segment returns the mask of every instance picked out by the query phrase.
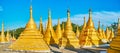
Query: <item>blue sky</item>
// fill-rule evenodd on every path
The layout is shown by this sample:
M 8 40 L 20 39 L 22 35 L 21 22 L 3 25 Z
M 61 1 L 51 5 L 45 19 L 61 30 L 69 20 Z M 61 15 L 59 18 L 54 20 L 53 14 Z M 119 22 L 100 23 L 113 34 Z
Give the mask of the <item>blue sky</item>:
M 62 21 L 66 21 L 66 14 L 67 14 L 66 12 L 68 8 L 70 9 L 71 13 L 71 18 L 72 22 L 77 23 L 75 24 L 82 25 L 83 23 L 83 18 L 85 15 L 87 19 L 88 17 L 88 12 L 89 8 L 91 8 L 93 12 L 93 21 L 95 22 L 95 26 L 97 26 L 97 21 L 100 20 L 102 24 L 109 25 L 114 22 L 117 22 L 117 18 L 120 17 L 120 0 L 34 0 L 32 1 L 33 11 L 33 17 L 36 23 L 39 24 L 40 16 L 44 17 L 43 18 L 43 23 L 44 25 L 47 20 L 48 16 L 48 9 L 50 8 L 51 10 L 53 22 L 53 24 L 54 26 L 57 22 L 58 17 L 60 17 L 61 21 L 62 23 Z M 30 0 L 0 0 L 0 22 L 1 24 L 3 20 L 5 24 L 5 29 L 10 28 L 8 29 L 13 29 L 21 27 L 25 27 L 25 25 L 28 21 L 29 20 L 29 16 Z M 1 26 L 0 28 L 1 30 Z

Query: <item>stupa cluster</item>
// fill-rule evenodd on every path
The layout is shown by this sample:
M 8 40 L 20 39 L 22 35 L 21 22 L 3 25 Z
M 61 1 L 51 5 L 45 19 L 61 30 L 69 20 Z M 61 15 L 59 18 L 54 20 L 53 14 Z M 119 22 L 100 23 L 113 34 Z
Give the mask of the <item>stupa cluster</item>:
M 53 29 L 52 24 L 51 12 L 49 9 L 48 14 L 48 20 L 45 31 L 43 28 L 42 20 L 42 16 L 40 19 L 40 22 L 39 29 L 37 29 L 37 26 L 35 22 L 34 21 L 32 14 L 32 4 L 30 7 L 30 18 L 28 22 L 25 27 L 25 30 L 22 32 L 21 33 L 17 40 L 9 46 L 10 49 L 15 50 L 22 50 L 33 51 L 46 52 L 50 52 L 50 47 L 48 46 L 53 45 L 58 45 L 59 48 L 72 48 L 89 47 L 98 47 L 102 44 L 104 44 L 112 41 L 113 38 L 113 41 L 111 44 L 112 47 L 109 49 L 113 48 L 117 49 L 116 47 L 120 45 L 118 44 L 119 45 L 114 45 L 118 43 L 117 42 L 113 42 L 116 41 L 120 41 L 118 36 L 114 40 L 114 35 L 113 30 L 109 30 L 107 27 L 105 32 L 103 29 L 103 28 L 100 27 L 100 20 L 98 23 L 98 29 L 96 30 L 94 26 L 94 24 L 92 20 L 92 11 L 90 8 L 89 13 L 89 17 L 87 23 L 86 20 L 85 16 L 84 18 L 84 23 L 82 27 L 82 30 L 80 31 L 77 26 L 77 28 L 76 32 L 73 31 L 71 22 L 70 17 L 70 11 L 68 8 L 67 13 L 67 19 L 66 24 L 62 24 L 62 28 L 60 25 L 60 19 L 58 19 L 58 22 L 56 30 Z M 9 42 L 10 40 L 10 36 L 11 36 L 8 30 L 7 33 L 6 37 L 5 38 L 3 24 L 2 25 L 2 30 L 0 38 L 0 42 L 2 43 L 5 42 Z M 118 31 L 119 33 L 119 28 Z
M 0 43 L 6 43 L 13 42 L 17 39 L 14 37 L 14 31 L 12 37 L 8 29 L 7 30 L 6 36 L 5 37 L 4 28 L 4 23 L 2 21 L 2 28 L 0 36 Z

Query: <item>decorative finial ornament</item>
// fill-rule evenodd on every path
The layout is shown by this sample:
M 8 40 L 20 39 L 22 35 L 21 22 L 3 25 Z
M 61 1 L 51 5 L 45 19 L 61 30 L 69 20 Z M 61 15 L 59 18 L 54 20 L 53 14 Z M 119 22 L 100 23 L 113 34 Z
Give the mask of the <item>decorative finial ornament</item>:
M 84 22 L 86 22 L 86 19 L 84 15 Z
M 87 24 L 87 28 L 91 27 L 94 28 L 94 24 L 92 20 L 92 11 L 93 10 L 89 9 L 89 16 Z
M 118 29 L 120 29 L 120 18 L 118 18 Z
M 60 23 L 60 18 L 58 18 L 58 23 Z
M 98 22 L 98 28 L 100 28 L 100 19 Z
M 42 23 L 42 16 L 40 16 L 40 23 Z
M 120 25 L 120 18 L 118 18 L 118 22 Z
M 104 24 L 102 24 L 102 29 L 104 29 Z
M 4 31 L 4 22 L 2 20 L 2 31 Z
M 84 15 L 84 25 L 86 25 L 86 17 Z
M 70 9 L 68 9 L 67 12 L 67 17 L 70 18 Z
M 51 18 L 51 11 L 52 10 L 48 9 L 48 17 Z
M 30 10 L 30 18 L 32 18 L 32 5 L 31 3 Z
M 120 23 L 120 18 L 118 18 L 118 23 Z
M 92 18 L 92 9 L 90 7 L 89 12 L 89 18 Z

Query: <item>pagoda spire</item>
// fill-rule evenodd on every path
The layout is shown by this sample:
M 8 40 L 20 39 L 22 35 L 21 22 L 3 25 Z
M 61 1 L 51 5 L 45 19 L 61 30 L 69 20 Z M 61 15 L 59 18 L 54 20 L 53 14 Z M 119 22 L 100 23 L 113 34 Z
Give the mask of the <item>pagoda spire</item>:
M 51 16 L 51 11 L 52 10 L 48 9 L 48 23 L 47 23 L 50 28 L 52 27 L 52 23 Z
M 51 11 L 52 10 L 48 9 L 48 17 L 51 21 Z
M 94 24 L 92 20 L 92 11 L 93 10 L 89 9 L 89 18 L 87 24 L 87 28 L 91 27 L 94 28 Z
M 56 30 L 56 34 L 59 40 L 62 36 L 62 33 L 60 23 L 60 19 L 58 17 L 58 22 Z
M 108 28 L 108 25 L 105 32 L 107 41 L 109 42 L 110 32 Z
M 48 20 L 47 27 L 44 37 L 45 42 L 46 41 L 48 45 L 51 44 L 58 44 L 58 37 L 57 37 L 53 28 L 52 25 L 51 12 L 49 8 L 48 13 Z
M 70 9 L 68 9 L 67 12 L 67 18 L 70 18 Z
M 100 25 L 100 21 L 98 21 L 98 33 L 101 33 L 102 29 L 101 31 Z
M 112 28 L 111 30 L 109 40 L 109 41 L 113 41 L 112 40 L 114 37 L 114 33 Z
M 86 18 L 84 16 L 84 23 L 82 28 L 82 32 L 86 27 Z
M 43 35 L 44 33 L 42 21 L 42 15 L 40 18 L 39 30 Z
M 32 14 L 32 2 L 31 0 L 30 12 L 30 18 L 26 26 L 26 30 L 27 28 L 38 29 L 35 27 L 37 27 L 34 21 Z
M 86 17 L 84 15 L 84 22 L 82 28 L 82 30 L 79 36 L 79 44 L 82 45 L 83 45 L 82 42 L 83 42 L 82 38 L 86 36 L 83 35 L 85 35 L 86 23 Z
M 118 18 L 118 29 L 120 29 L 120 18 Z
M 8 28 L 7 30 L 6 41 L 9 42 L 10 42 L 10 34 Z
M 97 30 L 99 39 L 102 40 L 104 40 L 104 35 L 100 26 L 100 21 L 98 21 L 98 29 Z M 103 44 L 103 41 L 100 41 L 100 44 Z
M 12 41 L 13 42 L 17 41 L 16 40 L 15 35 L 15 30 L 13 30 Z
M 89 9 L 89 19 L 90 17 L 92 21 L 92 9 Z
M 100 29 L 100 21 L 98 21 L 98 29 Z
M 70 19 L 70 9 L 68 9 L 67 12 L 67 20 L 65 28 L 65 30 L 69 30 L 71 31 L 72 29 L 72 27 Z M 66 32 L 67 32 L 68 31 L 66 31 Z
M 68 9 L 67 12 L 67 21 L 70 25 L 71 24 L 70 17 L 70 9 Z
M 2 26 L 1 37 L 1 43 L 5 43 L 5 39 L 4 28 L 4 23 L 2 21 Z

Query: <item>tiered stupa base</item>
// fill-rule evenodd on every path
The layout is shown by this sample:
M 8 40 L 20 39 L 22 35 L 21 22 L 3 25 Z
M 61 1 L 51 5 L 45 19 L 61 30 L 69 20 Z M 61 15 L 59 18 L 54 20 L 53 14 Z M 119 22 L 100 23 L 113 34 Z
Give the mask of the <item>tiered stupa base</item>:
M 12 47 L 12 50 L 16 50 L 23 51 L 21 50 L 26 51 L 30 51 L 43 52 L 50 52 L 50 50 L 48 46 L 44 41 L 43 39 L 18 39 L 17 41 L 10 46 L 10 50 Z M 24 41 L 25 40 L 27 41 Z M 28 44 L 29 44 L 29 45 L 28 46 Z
M 107 50 L 107 53 L 120 53 L 120 49 L 118 50 L 110 48 Z

